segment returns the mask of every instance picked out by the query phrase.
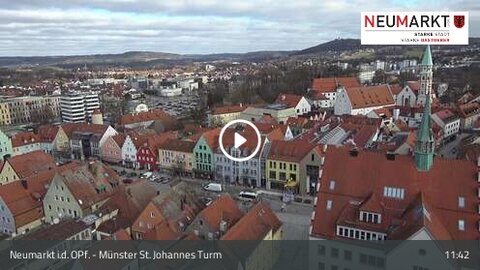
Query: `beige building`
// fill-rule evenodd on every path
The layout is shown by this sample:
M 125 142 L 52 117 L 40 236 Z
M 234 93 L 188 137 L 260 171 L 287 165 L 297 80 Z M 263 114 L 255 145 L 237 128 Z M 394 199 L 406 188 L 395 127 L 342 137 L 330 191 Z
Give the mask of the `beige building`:
M 38 122 L 45 119 L 49 120 L 60 115 L 59 96 L 24 96 L 22 97 L 11 97 L 0 99 L 0 124 L 8 125 L 13 124 L 13 125 L 34 122 Z
M 159 147 L 158 151 L 158 159 L 161 168 L 172 170 L 179 170 L 179 172 L 191 172 L 193 165 L 192 157 L 193 149 L 195 146 L 195 142 L 191 141 L 186 141 L 175 139 L 169 139 Z
M 233 120 L 239 119 L 241 114 L 246 108 L 243 104 L 238 104 L 240 105 L 225 106 L 219 107 L 214 108 L 211 112 L 209 112 L 207 116 L 208 118 L 208 123 L 210 127 L 221 126 L 222 126 Z
M 11 157 L 4 162 L 0 170 L 0 185 L 2 185 L 23 179 L 24 179 L 40 172 L 50 170 L 56 167 L 54 158 L 50 155 L 43 152 L 43 151 L 38 150 L 36 151 L 21 155 Z
M 266 115 L 270 116 L 274 119 L 280 124 L 283 124 L 287 122 L 288 118 L 292 117 L 293 118 L 297 118 L 297 113 L 295 107 L 290 107 L 286 105 L 282 104 L 271 104 L 269 105 L 260 106 L 254 107 L 252 106 L 247 108 L 241 113 L 239 118 L 253 122 L 259 121 L 261 119 Z

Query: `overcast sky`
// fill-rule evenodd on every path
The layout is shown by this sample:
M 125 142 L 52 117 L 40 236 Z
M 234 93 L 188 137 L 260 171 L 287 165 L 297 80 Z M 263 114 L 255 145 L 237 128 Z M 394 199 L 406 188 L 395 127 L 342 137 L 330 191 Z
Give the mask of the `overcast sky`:
M 0 0 L 0 56 L 65 55 L 104 53 L 118 53 L 134 50 L 182 53 L 207 53 L 242 52 L 264 50 L 290 50 L 303 49 L 338 37 L 347 38 L 359 38 L 360 30 L 359 22 L 361 11 L 411 11 L 434 10 L 470 11 L 470 36 L 480 37 L 480 1 L 476 0 L 395 0 L 391 1 L 375 0 L 238 0 L 97 0 L 90 1 L 72 0 Z

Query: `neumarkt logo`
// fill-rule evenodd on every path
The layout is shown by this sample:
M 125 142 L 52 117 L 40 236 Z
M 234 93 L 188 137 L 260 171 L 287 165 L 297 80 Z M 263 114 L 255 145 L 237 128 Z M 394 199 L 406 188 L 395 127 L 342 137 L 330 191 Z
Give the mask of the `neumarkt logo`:
M 427 44 L 431 44 L 440 45 L 444 44 L 453 45 L 468 45 L 468 12 L 361 12 L 361 40 L 363 45 L 405 45 L 412 44 L 416 45 Z
M 411 15 L 413 16 L 405 15 L 389 15 L 379 14 L 377 15 L 374 14 L 370 15 L 364 15 L 364 23 L 366 28 L 403 28 L 401 27 L 410 28 L 445 28 L 449 27 L 450 17 L 449 15 Z

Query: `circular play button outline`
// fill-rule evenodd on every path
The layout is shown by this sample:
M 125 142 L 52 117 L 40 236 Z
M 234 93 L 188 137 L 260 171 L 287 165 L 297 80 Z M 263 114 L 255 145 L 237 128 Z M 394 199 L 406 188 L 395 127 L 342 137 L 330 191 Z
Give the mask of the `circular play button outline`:
M 240 162 L 247 161 L 254 157 L 258 152 L 260 150 L 261 144 L 261 137 L 260 133 L 258 129 L 254 124 L 249 121 L 241 119 L 237 119 L 229 122 L 221 129 L 219 136 L 219 145 L 222 152 L 226 157 L 234 161 Z M 255 132 L 257 136 L 257 145 L 255 149 L 249 156 L 241 158 L 232 157 L 230 154 L 228 154 L 224 147 L 222 142 L 223 136 L 227 128 L 233 125 L 238 123 L 242 123 L 247 125 L 254 129 Z

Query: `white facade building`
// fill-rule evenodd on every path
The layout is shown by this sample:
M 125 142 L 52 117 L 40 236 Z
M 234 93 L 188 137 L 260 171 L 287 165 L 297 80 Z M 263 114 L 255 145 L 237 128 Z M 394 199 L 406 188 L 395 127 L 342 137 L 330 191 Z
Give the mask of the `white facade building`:
M 86 122 L 91 116 L 94 110 L 100 108 L 100 104 L 98 94 L 92 93 L 71 93 L 61 96 L 60 101 L 61 113 L 63 122 L 77 123 L 78 122 Z

